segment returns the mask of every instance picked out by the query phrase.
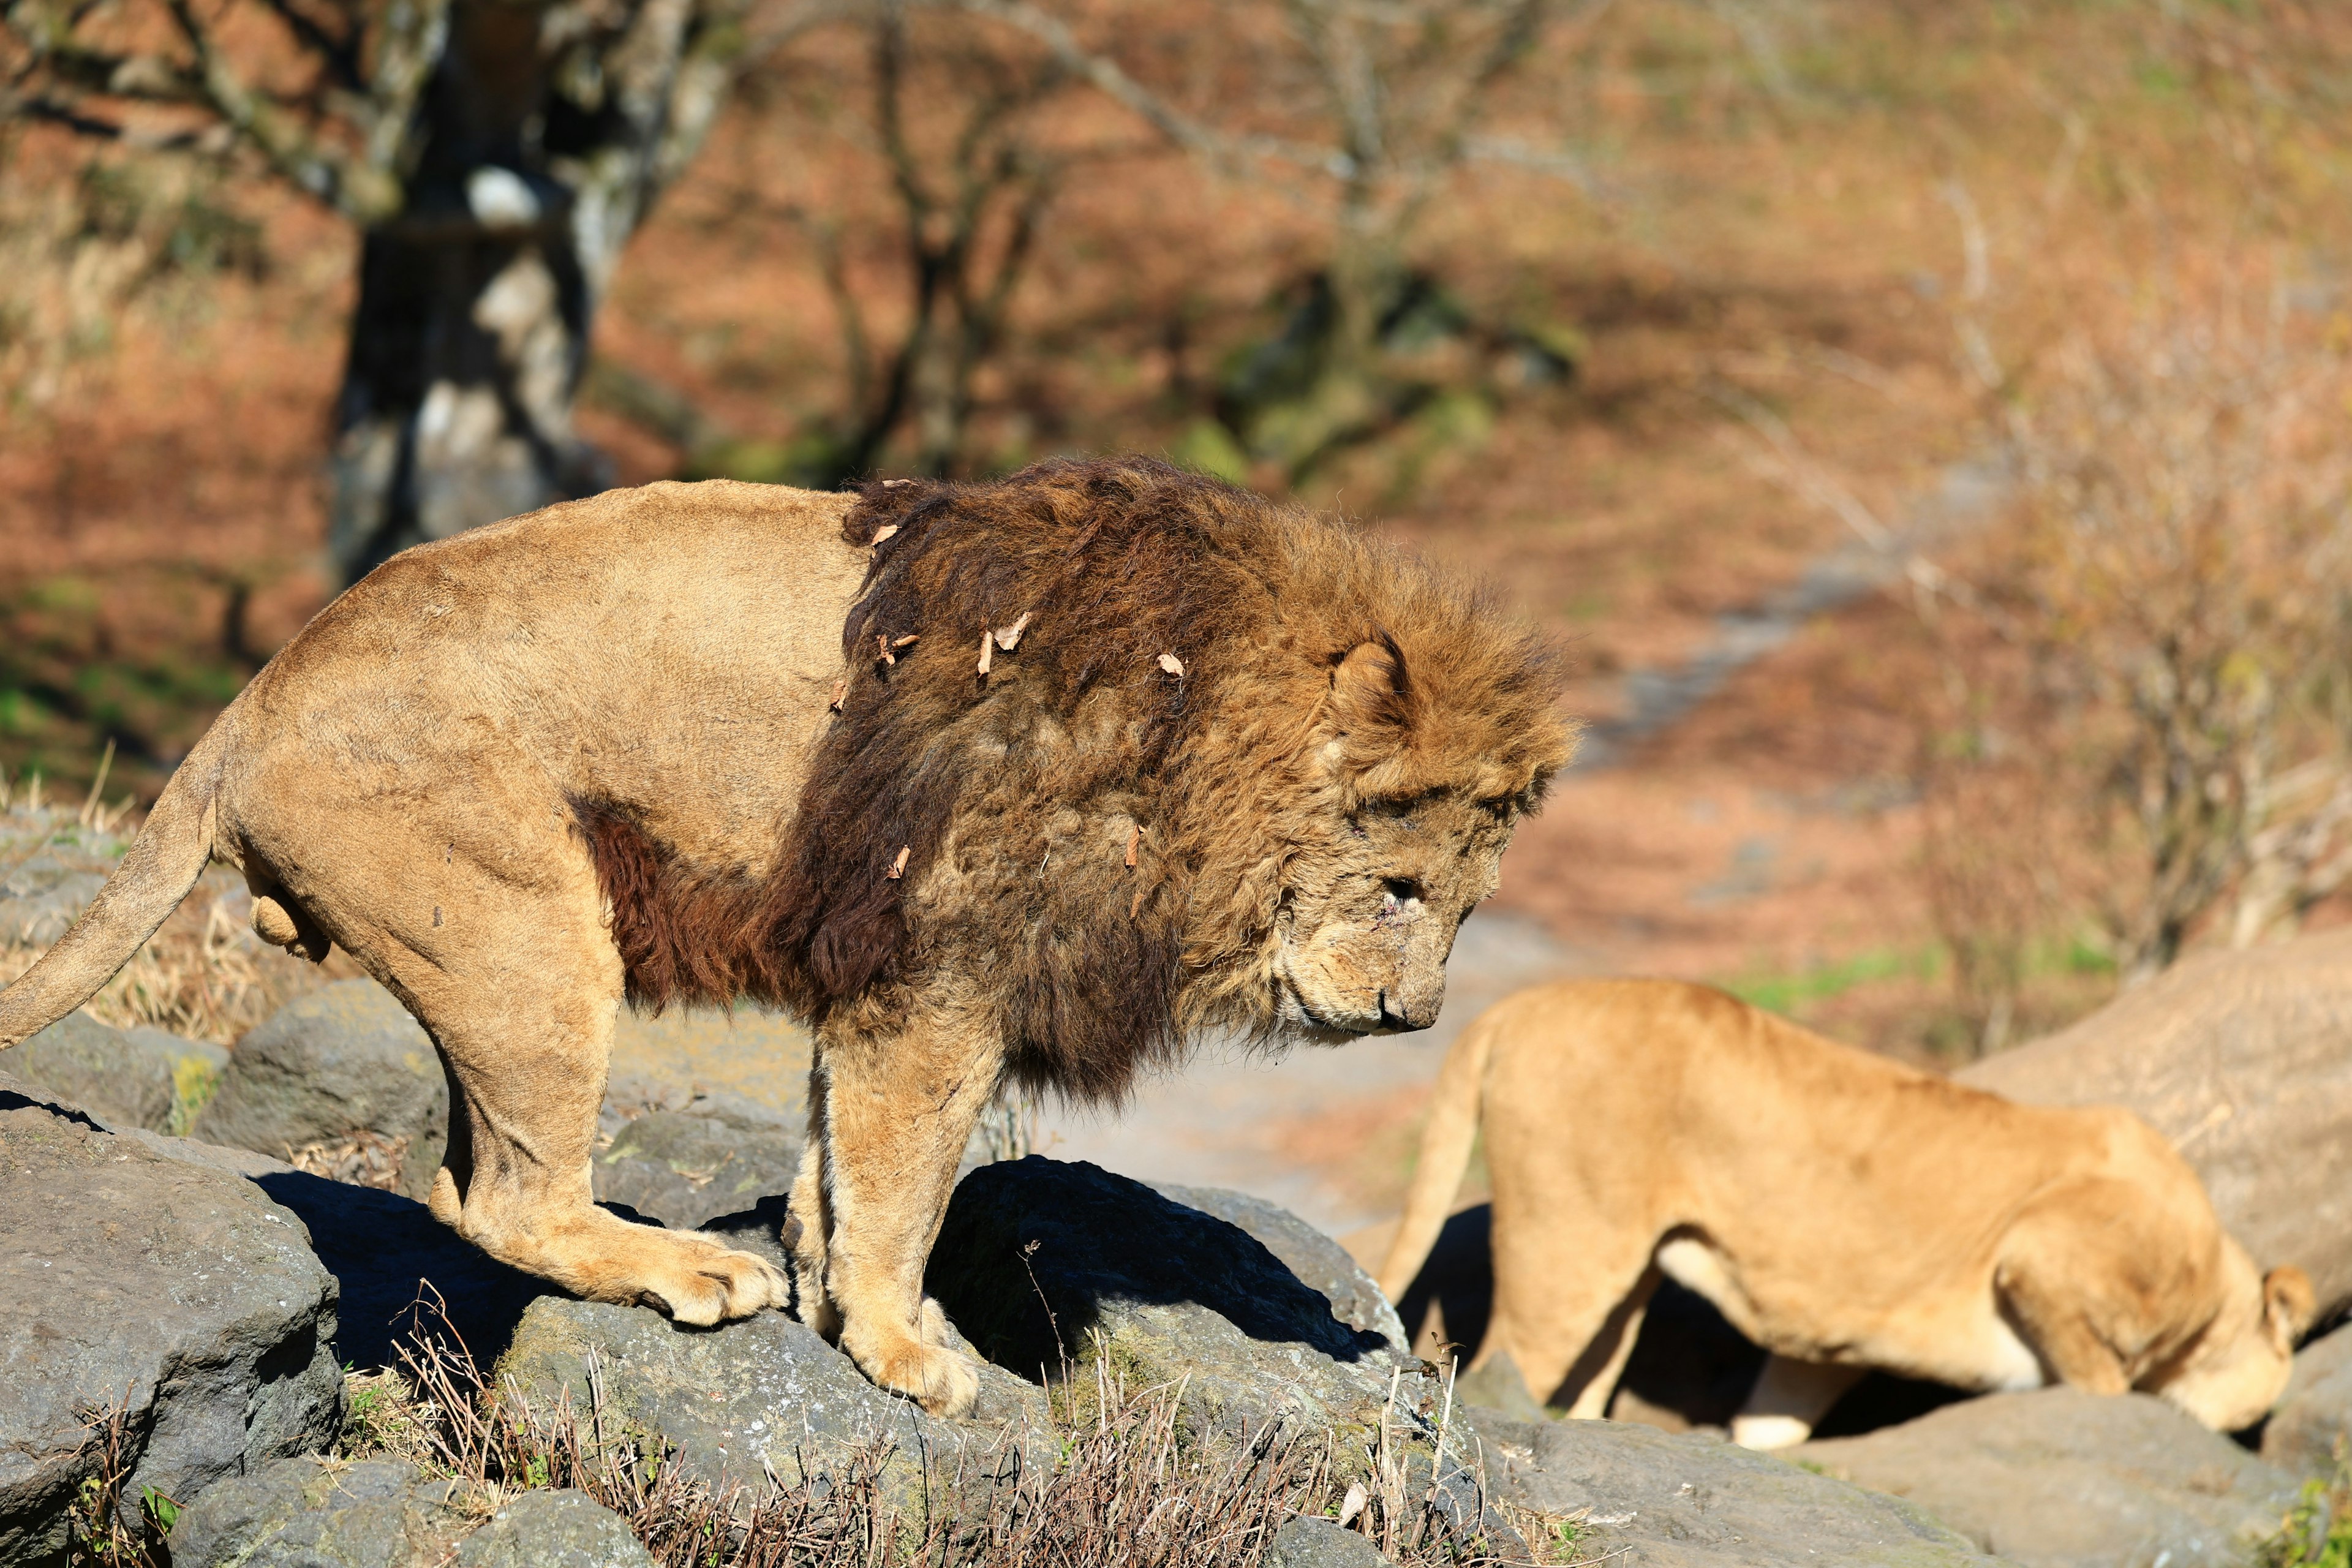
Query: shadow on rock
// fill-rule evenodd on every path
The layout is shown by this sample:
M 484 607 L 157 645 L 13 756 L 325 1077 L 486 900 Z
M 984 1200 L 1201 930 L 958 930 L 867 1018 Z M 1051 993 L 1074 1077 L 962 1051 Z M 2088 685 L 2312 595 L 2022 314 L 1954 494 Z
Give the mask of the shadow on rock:
M 496 1261 L 434 1219 L 425 1205 L 392 1193 L 334 1182 L 297 1171 L 283 1171 L 254 1178 L 272 1200 L 295 1213 L 309 1229 L 314 1252 L 341 1285 L 340 1326 L 332 1345 L 338 1362 L 365 1370 L 397 1364 L 397 1348 L 419 1332 L 419 1304 L 437 1302 L 447 1325 L 485 1366 L 503 1352 L 530 1302 L 551 1289 L 545 1282 Z
M 1340 1321 L 1330 1298 L 1307 1285 L 1271 1249 L 1242 1226 L 1173 1201 L 1150 1187 L 1086 1163 L 1030 1158 L 976 1170 L 957 1187 L 935 1247 L 925 1284 L 968 1340 L 987 1360 L 1034 1379 L 1085 1352 L 1090 1333 L 1104 1326 L 1110 1304 L 1204 1308 L 1255 1342 L 1300 1344 L 1337 1362 L 1352 1363 L 1391 1346 L 1383 1334 Z

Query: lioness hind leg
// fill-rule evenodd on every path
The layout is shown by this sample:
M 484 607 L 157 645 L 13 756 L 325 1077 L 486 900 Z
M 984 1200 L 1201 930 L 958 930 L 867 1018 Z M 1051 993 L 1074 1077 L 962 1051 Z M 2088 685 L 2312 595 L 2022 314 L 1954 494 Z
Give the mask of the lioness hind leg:
M 1626 1248 L 1620 1257 L 1565 1256 L 1548 1227 L 1529 1237 L 1498 1213 L 1495 1233 L 1495 1300 L 1486 1337 L 1474 1367 L 1507 1352 L 1537 1402 L 1566 1408 L 1572 1418 L 1595 1419 L 1604 1416 L 1614 1387 L 1633 1346 L 1649 1300 L 1661 1281 L 1660 1272 L 1645 1253 Z
M 1732 1441 L 1751 1449 L 1777 1449 L 1806 1441 L 1816 1426 L 1866 1372 L 1863 1367 L 1805 1362 L 1776 1354 L 1769 1355 L 1746 1402 L 1731 1422 Z
M 979 1394 L 978 1372 L 967 1356 L 950 1347 L 945 1317 L 922 1294 L 923 1271 L 939 1230 L 963 1149 L 982 1109 L 996 1091 L 1002 1047 L 992 1028 L 968 1026 L 949 1016 L 919 1013 L 895 1037 L 828 1032 L 822 1043 L 824 1196 L 831 1222 L 822 1278 L 840 1325 L 839 1344 L 877 1384 L 912 1395 L 935 1415 L 967 1414 Z

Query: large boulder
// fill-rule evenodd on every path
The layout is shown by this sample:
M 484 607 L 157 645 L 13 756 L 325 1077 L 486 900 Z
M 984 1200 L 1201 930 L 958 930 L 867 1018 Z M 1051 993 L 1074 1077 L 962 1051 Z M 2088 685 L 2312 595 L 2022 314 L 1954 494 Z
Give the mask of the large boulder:
M 2135 1568 L 2161 1560 L 2171 1568 L 2232 1568 L 2245 1560 L 2252 1541 L 2274 1528 L 2297 1490 L 2294 1479 L 2149 1394 L 2103 1396 L 2063 1386 L 1973 1399 L 1864 1436 L 1813 1441 L 1791 1451 L 1794 1458 L 1831 1474 L 1915 1501 L 1993 1553 L 2040 1568 Z
M 311 1254 L 302 1223 L 234 1170 L 203 1159 L 169 1159 L 149 1141 L 108 1133 L 98 1120 L 22 1080 L 0 1073 L 0 1564 L 58 1560 L 66 1547 L 67 1509 L 101 1456 L 86 1439 L 90 1411 L 121 1411 L 129 1500 L 151 1489 L 179 1500 L 266 1460 L 313 1449 L 331 1440 L 341 1423 L 342 1378 L 329 1347 L 335 1329 L 335 1282 Z
M 767 1311 L 712 1331 L 682 1327 L 646 1309 L 542 1297 L 527 1310 L 497 1368 L 501 1384 L 545 1411 L 568 1395 L 573 1411 L 600 1416 L 605 1429 L 657 1432 L 674 1447 L 682 1473 L 720 1489 L 764 1490 L 770 1474 L 785 1484 L 848 1473 L 866 1455 L 886 1456 L 886 1485 L 911 1499 L 925 1476 L 992 1474 L 1011 1447 L 1035 1440 L 1047 1427 L 1043 1394 L 1004 1372 L 986 1368 L 982 1402 L 971 1422 L 941 1421 L 867 1382 L 845 1355 L 787 1316 Z
M 198 1139 L 257 1151 L 321 1173 L 357 1179 L 422 1199 L 428 1192 L 446 1143 L 447 1088 L 436 1052 L 427 1034 L 391 994 L 371 980 L 338 982 L 297 999 L 239 1040 L 217 1089 L 191 1129 Z
M 2307 1478 L 2328 1478 L 2335 1472 L 2338 1447 L 2352 1447 L 2352 1328 L 2342 1328 L 2305 1346 L 2297 1354 L 2289 1385 L 2263 1428 L 2261 1450 L 2263 1460 L 2287 1472 Z
M 1033 1157 L 978 1168 L 958 1186 L 932 1254 L 925 1285 L 986 1359 L 1034 1380 L 1107 1362 L 1136 1386 L 1181 1383 L 1194 1430 L 1235 1430 L 1276 1419 L 1335 1432 L 1342 1453 L 1362 1449 L 1384 1417 L 1412 1425 L 1434 1415 L 1440 1389 L 1406 1352 L 1396 1319 L 1344 1251 L 1278 1209 L 1234 1195 L 1161 1192 L 1089 1164 Z M 1307 1272 L 1339 1292 L 1339 1300 L 1310 1284 L 1272 1247 L 1282 1245 Z M 1227 1218 L 1183 1200 L 1205 1200 Z
M 788 1317 L 765 1313 L 715 1331 L 682 1328 L 647 1310 L 543 1298 L 528 1306 L 499 1365 L 499 1373 L 543 1405 L 568 1392 L 576 1409 L 602 1398 L 607 1418 L 665 1433 L 695 1475 L 756 1487 L 771 1469 L 784 1479 L 838 1468 L 875 1444 L 893 1450 L 895 1469 L 959 1457 L 968 1474 L 988 1472 L 1012 1444 L 1035 1442 L 1049 1429 L 1047 1385 L 1075 1373 L 1082 1403 L 1099 1370 L 1131 1391 L 1181 1385 L 1185 1430 L 1196 1435 L 1254 1433 L 1273 1423 L 1334 1436 L 1339 1465 L 1361 1467 L 1384 1419 L 1426 1480 L 1441 1388 L 1403 1353 L 1395 1316 L 1343 1250 L 1282 1210 L 1236 1194 L 1148 1187 L 1092 1167 L 1034 1158 L 978 1168 L 958 1186 L 925 1282 L 982 1363 L 982 1397 L 970 1422 L 940 1422 L 867 1383 L 845 1356 Z M 785 1202 L 770 1195 L 752 1210 L 711 1220 L 702 1228 L 791 1267 L 779 1236 Z
M 378 1458 L 348 1465 L 290 1458 L 215 1488 L 182 1512 L 169 1535 L 173 1568 L 650 1568 L 652 1558 L 619 1516 L 576 1489 L 526 1490 L 485 1510 L 459 1485 L 400 1461 Z
M 651 1109 L 631 1118 L 618 1115 L 607 1105 L 608 1142 L 595 1155 L 591 1171 L 596 1200 L 622 1204 L 672 1228 L 694 1228 L 719 1215 L 743 1211 L 765 1197 L 787 1194 L 799 1168 L 803 1120 L 735 1092 L 724 1089 L 696 1094 L 678 1109 Z
M 77 1011 L 28 1038 L 14 1049 L 8 1059 L 10 1070 L 89 1110 L 117 1131 L 129 1125 L 160 1132 L 184 1132 L 213 1092 L 230 1054 L 215 1043 L 183 1038 L 152 1027 L 119 1029 Z
M 1622 1561 L 1640 1568 L 1779 1568 L 1800 1563 L 1817 1568 L 1958 1568 L 1991 1563 L 1972 1543 L 1916 1506 L 1710 1436 L 1661 1432 L 1648 1426 L 1601 1421 L 1516 1422 L 1488 1414 L 1480 1420 L 1486 1462 L 1496 1488 L 1520 1505 L 1572 1521 L 1579 1562 Z
M 2324 1318 L 2352 1303 L 2352 930 L 2326 932 L 2248 950 L 2194 955 L 2060 1034 L 1988 1058 L 1961 1072 L 1962 1080 L 2021 1101 L 2052 1104 L 2113 1103 L 2134 1110 L 2170 1139 L 2203 1179 L 2223 1222 L 2263 1267 L 2296 1263 L 2312 1275 Z

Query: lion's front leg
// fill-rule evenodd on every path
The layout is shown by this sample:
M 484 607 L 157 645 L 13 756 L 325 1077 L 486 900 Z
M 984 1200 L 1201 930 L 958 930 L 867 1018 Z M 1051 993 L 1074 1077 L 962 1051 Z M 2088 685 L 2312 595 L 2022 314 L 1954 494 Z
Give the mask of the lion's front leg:
M 825 1086 L 821 1040 L 814 1050 L 807 1096 L 807 1131 L 799 1167 L 788 1201 L 789 1219 L 783 1239 L 792 1255 L 794 1269 L 795 1312 L 800 1321 L 832 1343 L 839 1341 L 842 1321 L 824 1286 L 834 1220 L 825 1188 Z
M 831 1231 L 819 1243 L 826 1296 L 840 1325 L 839 1343 L 874 1383 L 916 1397 L 931 1415 L 956 1415 L 969 1412 L 980 1390 L 977 1371 L 968 1357 L 945 1344 L 944 1320 L 921 1292 L 924 1273 L 970 1133 L 998 1085 L 1003 1049 L 994 1030 L 944 1013 L 919 1012 L 896 1035 L 828 1030 L 821 1045 L 823 1209 Z M 804 1248 L 815 1204 L 803 1211 Z

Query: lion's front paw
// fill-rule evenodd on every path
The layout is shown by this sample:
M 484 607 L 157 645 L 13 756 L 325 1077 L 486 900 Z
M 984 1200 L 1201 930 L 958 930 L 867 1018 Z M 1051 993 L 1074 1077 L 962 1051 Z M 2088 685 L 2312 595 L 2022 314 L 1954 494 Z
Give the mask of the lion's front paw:
M 709 1326 L 725 1321 L 748 1317 L 767 1307 L 785 1308 L 791 1300 L 790 1285 L 782 1272 L 768 1260 L 750 1253 L 730 1249 L 716 1238 L 696 1233 L 654 1233 L 671 1245 L 654 1257 L 634 1260 L 631 1300 L 685 1324 Z
M 953 1419 L 969 1414 L 979 1397 L 980 1381 L 976 1364 L 962 1353 L 899 1332 L 882 1343 L 849 1345 L 853 1336 L 845 1335 L 845 1344 L 860 1368 L 876 1385 L 912 1396 L 929 1415 Z
M 922 1300 L 919 1313 L 917 1325 L 919 1336 L 924 1344 L 936 1348 L 957 1349 L 961 1342 L 940 1304 L 935 1299 L 926 1296 Z

